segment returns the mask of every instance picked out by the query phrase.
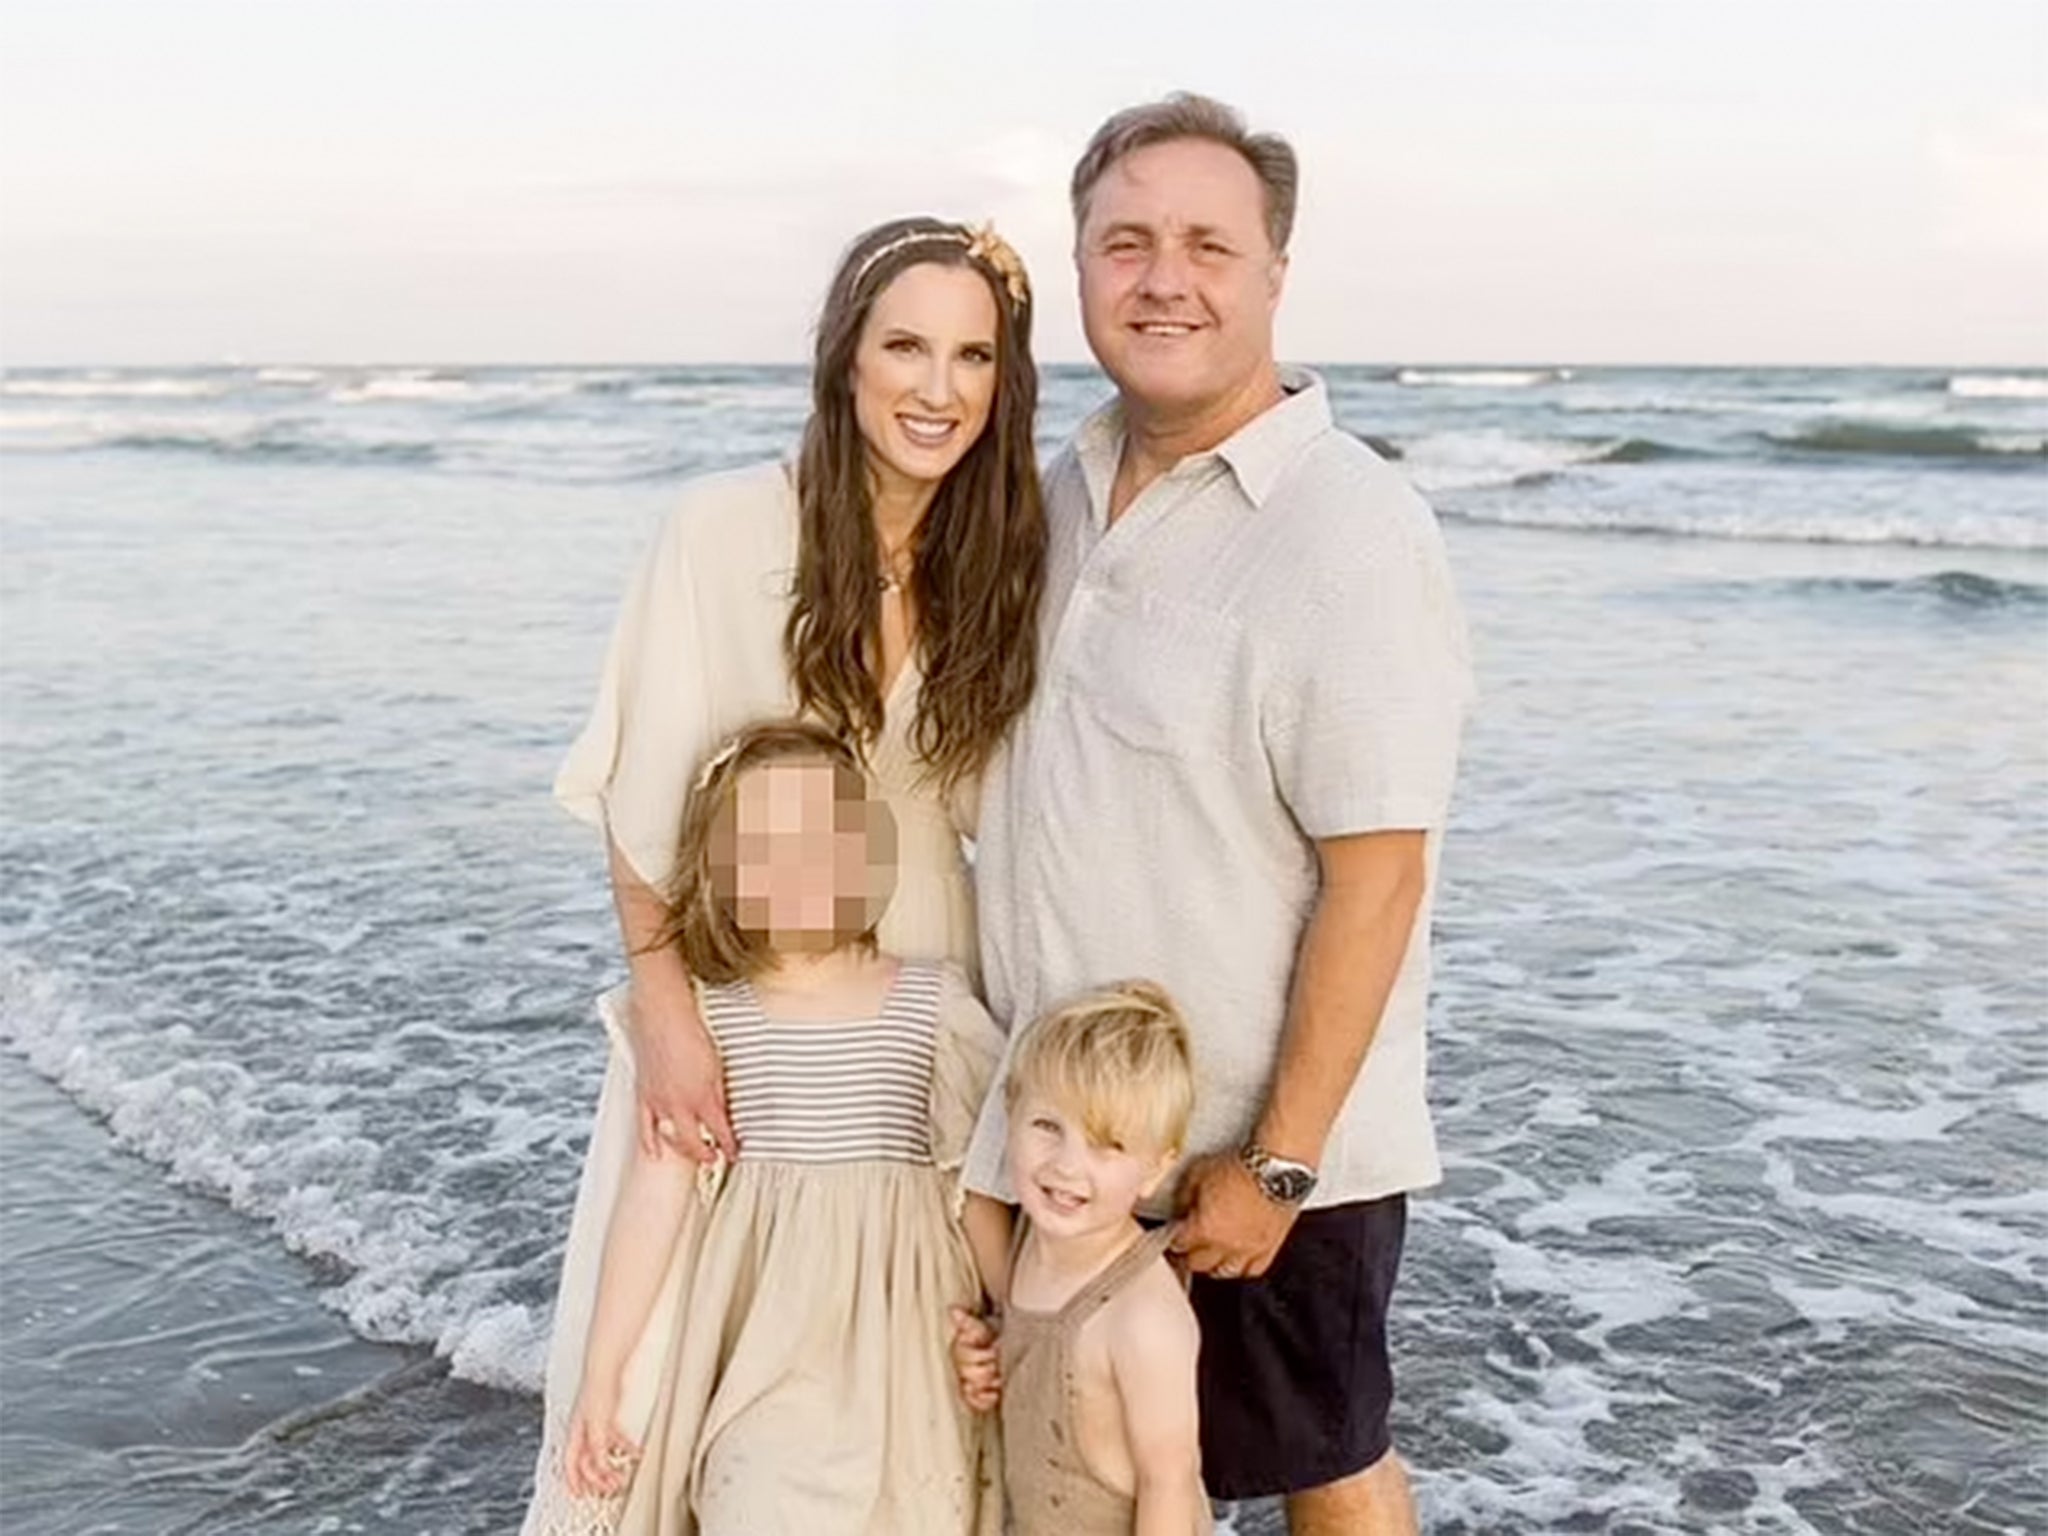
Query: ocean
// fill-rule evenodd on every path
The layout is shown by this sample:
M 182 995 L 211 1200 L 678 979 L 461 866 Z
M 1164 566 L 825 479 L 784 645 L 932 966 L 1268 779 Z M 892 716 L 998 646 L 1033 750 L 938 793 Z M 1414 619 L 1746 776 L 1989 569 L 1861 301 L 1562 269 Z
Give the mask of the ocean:
M 2048 1530 L 2048 374 L 2012 371 L 1343 367 L 1326 370 L 1339 422 L 1394 454 L 1442 513 L 1481 673 L 1438 904 L 1432 1089 L 1448 1178 L 1415 1206 L 1396 1316 L 1397 1426 L 1430 1532 L 2018 1533 Z M 590 1000 L 621 971 L 598 845 L 549 801 L 551 772 L 584 715 L 624 580 L 683 476 L 788 452 L 807 404 L 801 368 L 230 368 L 6 371 L 0 386 L 0 1525 L 15 1536 L 102 1532 L 511 1532 L 523 1506 L 555 1271 L 603 1057 Z M 1047 369 L 1040 435 L 1048 452 L 1107 390 L 1092 368 Z M 1240 1533 L 1279 1528 L 1263 1505 L 1238 1512 Z

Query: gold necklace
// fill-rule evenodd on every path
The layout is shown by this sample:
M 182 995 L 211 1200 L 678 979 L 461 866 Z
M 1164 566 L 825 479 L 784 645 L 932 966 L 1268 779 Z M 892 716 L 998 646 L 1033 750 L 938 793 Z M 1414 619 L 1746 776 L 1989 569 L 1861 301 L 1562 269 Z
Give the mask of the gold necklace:
M 898 562 L 885 557 L 877 573 L 878 590 L 883 594 L 898 593 L 908 590 L 911 572 L 899 572 Z

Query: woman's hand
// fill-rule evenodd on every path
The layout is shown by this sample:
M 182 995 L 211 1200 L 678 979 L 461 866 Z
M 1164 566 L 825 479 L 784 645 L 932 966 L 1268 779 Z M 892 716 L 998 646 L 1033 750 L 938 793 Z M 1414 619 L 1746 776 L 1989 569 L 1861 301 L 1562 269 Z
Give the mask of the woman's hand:
M 673 1151 L 697 1163 L 709 1163 L 720 1150 L 730 1162 L 738 1157 L 724 1099 L 722 1066 L 714 1043 L 698 1011 L 692 985 L 676 950 L 659 942 L 670 915 L 657 892 L 641 878 L 615 842 L 607 840 L 609 868 L 624 947 L 632 977 L 628 1011 L 637 1082 L 636 1134 L 642 1153 L 653 1160 Z
M 639 1454 L 639 1447 L 622 1432 L 616 1421 L 616 1393 L 597 1389 L 588 1389 L 580 1394 L 572 1414 L 564 1455 L 565 1480 L 570 1492 L 577 1497 L 610 1497 L 624 1491 Z
M 724 1099 L 722 1065 L 716 1047 L 686 990 L 666 1007 L 649 1006 L 637 986 L 633 989 L 630 1014 L 636 1066 L 638 1104 L 636 1127 L 642 1152 L 652 1158 L 674 1152 L 699 1163 L 709 1163 L 721 1150 L 729 1161 L 737 1159 L 737 1147 Z

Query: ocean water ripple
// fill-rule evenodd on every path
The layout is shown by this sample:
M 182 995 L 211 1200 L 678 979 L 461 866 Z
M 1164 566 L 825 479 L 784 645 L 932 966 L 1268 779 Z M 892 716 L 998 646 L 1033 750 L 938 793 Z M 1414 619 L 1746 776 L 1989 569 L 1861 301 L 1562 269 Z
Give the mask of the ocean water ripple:
M 1684 537 L 2048 548 L 2048 375 L 1946 374 L 1912 370 L 1692 370 L 1539 367 L 1401 368 L 1342 366 L 1326 370 L 1340 422 L 1387 453 L 1461 517 L 1562 530 L 1644 531 Z M 676 480 L 725 460 L 787 452 L 809 405 L 801 368 L 264 368 L 136 371 L 15 370 L 0 378 L 0 458 L 43 455 L 207 456 L 250 471 L 289 461 L 371 470 L 396 464 L 447 477 L 626 486 Z M 1104 389 L 1092 368 L 1045 369 L 1040 445 L 1050 453 Z M 1930 471 L 1943 475 L 1939 499 L 1916 494 Z

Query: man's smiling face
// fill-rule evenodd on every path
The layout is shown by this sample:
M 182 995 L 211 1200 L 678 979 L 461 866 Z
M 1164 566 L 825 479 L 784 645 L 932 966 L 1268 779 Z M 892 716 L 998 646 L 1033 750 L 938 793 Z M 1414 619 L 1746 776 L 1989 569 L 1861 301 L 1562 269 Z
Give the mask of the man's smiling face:
M 1274 250 L 1267 230 L 1264 189 L 1245 157 L 1223 144 L 1203 139 L 1177 139 L 1136 150 L 1114 162 L 1090 191 L 1077 241 L 1082 317 L 1091 349 L 1123 393 L 1147 409 L 1174 414 L 1194 412 L 1241 391 L 1273 358 L 1272 328 L 1287 258 Z

